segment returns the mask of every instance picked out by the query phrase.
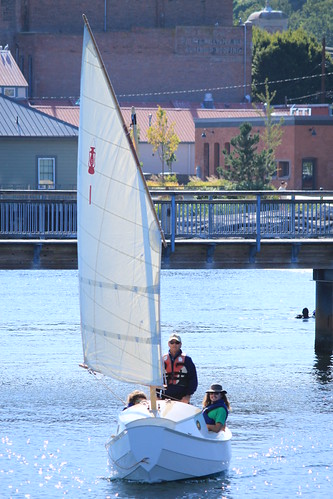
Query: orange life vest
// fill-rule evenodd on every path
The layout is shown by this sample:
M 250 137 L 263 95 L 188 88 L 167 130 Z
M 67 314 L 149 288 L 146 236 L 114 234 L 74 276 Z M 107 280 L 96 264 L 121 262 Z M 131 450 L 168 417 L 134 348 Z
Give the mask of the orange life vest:
M 186 354 L 182 353 L 175 358 L 173 363 L 169 354 L 164 355 L 163 358 L 167 385 L 173 384 L 174 385 L 178 384 L 180 385 L 187 386 L 186 378 L 187 376 L 187 370 L 185 366 L 185 360 Z

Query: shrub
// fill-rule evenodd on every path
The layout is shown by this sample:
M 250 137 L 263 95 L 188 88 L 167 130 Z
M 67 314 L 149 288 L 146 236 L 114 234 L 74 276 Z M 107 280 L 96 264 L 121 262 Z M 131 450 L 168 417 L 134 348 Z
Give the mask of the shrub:
M 209 177 L 204 181 L 197 177 L 194 176 L 190 178 L 186 188 L 191 189 L 212 190 L 216 189 L 217 190 L 234 190 L 233 183 L 225 179 L 221 179 L 214 176 Z
M 152 188 L 169 187 L 175 187 L 175 188 L 179 187 L 179 185 L 176 174 L 171 174 L 169 175 L 164 175 L 166 176 L 158 175 L 152 175 L 150 179 L 147 182 L 148 187 Z

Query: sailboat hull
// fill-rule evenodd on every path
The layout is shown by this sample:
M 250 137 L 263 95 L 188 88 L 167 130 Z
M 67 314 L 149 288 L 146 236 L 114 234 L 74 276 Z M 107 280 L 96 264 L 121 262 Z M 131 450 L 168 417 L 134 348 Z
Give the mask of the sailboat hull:
M 129 480 L 150 483 L 204 477 L 222 472 L 228 469 L 231 457 L 231 433 L 228 428 L 218 434 L 208 432 L 201 411 L 194 407 L 178 402 L 161 402 L 160 409 L 155 416 L 146 409 L 127 409 L 124 416 L 120 422 L 118 434 L 112 437 L 106 445 L 109 456 L 109 464 L 117 477 Z

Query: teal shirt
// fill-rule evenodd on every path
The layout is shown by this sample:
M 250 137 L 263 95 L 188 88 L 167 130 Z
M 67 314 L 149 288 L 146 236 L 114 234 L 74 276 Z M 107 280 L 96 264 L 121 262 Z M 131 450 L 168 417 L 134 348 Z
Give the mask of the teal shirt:
M 218 407 L 218 408 L 212 410 L 208 412 L 208 416 L 215 421 L 215 425 L 217 423 L 222 423 L 220 424 L 225 425 L 227 414 L 226 410 L 222 407 Z

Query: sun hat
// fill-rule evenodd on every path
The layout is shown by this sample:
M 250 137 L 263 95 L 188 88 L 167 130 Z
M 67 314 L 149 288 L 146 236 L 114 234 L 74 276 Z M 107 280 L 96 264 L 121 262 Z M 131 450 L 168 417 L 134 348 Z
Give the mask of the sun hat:
M 218 384 L 213 384 L 209 387 L 211 388 L 205 392 L 208 393 L 218 393 L 227 394 L 227 392 L 223 390 L 222 385 Z
M 175 340 L 181 343 L 181 337 L 175 333 L 172 333 L 170 337 L 169 338 L 168 342 L 172 341 L 170 340 Z

